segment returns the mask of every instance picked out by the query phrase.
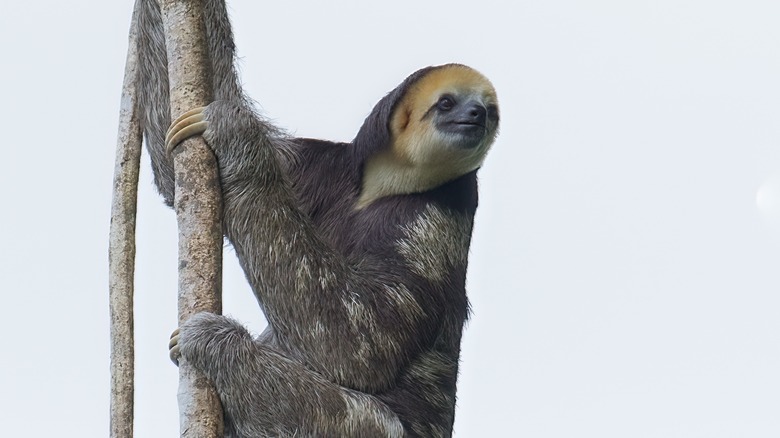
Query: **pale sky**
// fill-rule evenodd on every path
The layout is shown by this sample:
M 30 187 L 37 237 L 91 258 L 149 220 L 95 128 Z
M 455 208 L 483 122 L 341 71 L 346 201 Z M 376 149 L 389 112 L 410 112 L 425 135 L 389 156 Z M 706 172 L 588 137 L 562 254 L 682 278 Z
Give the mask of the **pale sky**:
M 502 131 L 480 174 L 481 196 L 471 253 L 468 286 L 474 314 L 464 335 L 455 430 L 456 437 L 605 438 L 780 437 L 780 25 L 780 3 L 772 0 L 522 1 L 425 1 L 230 2 L 245 86 L 269 117 L 296 135 L 348 141 L 376 101 L 413 71 L 427 65 L 458 61 L 475 67 L 491 79 L 500 95 Z M 108 436 L 109 368 L 107 249 L 112 176 L 119 100 L 132 2 L 44 1 L 5 3 L 0 18 L 0 126 L 4 138 L 0 163 L 0 288 L 5 297 L 0 329 L 0 419 L 4 436 Z M 136 437 L 169 437 L 178 435 L 177 372 L 167 357 L 167 340 L 176 323 L 176 218 L 153 191 L 148 159 L 144 158 L 140 189 L 136 308 Z M 227 250 L 224 286 L 225 311 L 260 332 L 265 323 L 231 251 Z

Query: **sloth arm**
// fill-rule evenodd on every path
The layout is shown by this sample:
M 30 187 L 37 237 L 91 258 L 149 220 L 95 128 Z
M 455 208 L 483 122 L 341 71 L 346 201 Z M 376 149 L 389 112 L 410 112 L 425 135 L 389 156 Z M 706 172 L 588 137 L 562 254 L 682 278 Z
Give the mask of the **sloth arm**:
M 391 386 L 401 368 L 421 350 L 422 330 L 431 323 L 402 281 L 409 274 L 398 266 L 382 266 L 381 261 L 367 261 L 360 266 L 350 265 L 344 257 L 321 239 L 308 216 L 299 209 L 279 162 L 276 131 L 244 105 L 218 100 L 207 107 L 190 111 L 175 121 L 166 139 L 169 152 L 184 138 L 202 133 L 217 157 L 224 199 L 224 231 L 234 247 L 248 280 L 262 307 L 278 343 L 293 356 L 337 384 L 369 392 L 381 391 Z

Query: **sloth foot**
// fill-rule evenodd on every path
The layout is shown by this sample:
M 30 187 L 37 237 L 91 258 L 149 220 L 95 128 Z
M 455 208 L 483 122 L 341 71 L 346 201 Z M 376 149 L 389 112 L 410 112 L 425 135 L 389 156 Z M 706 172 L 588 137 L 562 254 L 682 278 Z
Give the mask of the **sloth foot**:
M 166 135 L 165 142 L 165 147 L 166 153 L 170 155 L 173 151 L 181 142 L 190 137 L 203 134 L 206 130 L 208 125 L 204 118 L 203 112 L 207 107 L 199 107 L 186 112 L 173 121 Z
M 173 363 L 178 366 L 181 354 L 178 343 L 179 341 L 180 331 L 178 327 L 172 334 L 170 338 L 169 345 L 169 356 Z

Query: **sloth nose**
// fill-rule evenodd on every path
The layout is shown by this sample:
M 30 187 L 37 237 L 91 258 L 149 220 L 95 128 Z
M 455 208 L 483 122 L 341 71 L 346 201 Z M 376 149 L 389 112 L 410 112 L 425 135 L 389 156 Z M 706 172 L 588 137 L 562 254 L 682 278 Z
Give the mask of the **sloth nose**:
M 481 125 L 485 125 L 487 112 L 486 108 L 482 105 L 478 103 L 473 103 L 466 111 L 469 122 Z

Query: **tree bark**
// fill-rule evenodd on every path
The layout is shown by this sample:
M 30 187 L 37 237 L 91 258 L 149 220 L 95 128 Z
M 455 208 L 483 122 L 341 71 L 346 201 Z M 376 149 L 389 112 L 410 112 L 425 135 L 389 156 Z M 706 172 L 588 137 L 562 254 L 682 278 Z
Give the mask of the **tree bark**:
M 115 162 L 109 248 L 109 296 L 111 352 L 110 366 L 111 376 L 110 438 L 129 438 L 133 436 L 134 394 L 134 358 L 133 307 L 136 215 L 137 209 L 137 192 L 142 141 L 142 132 L 136 91 L 137 67 L 137 17 L 135 12 L 131 21 L 124 79 L 121 98 L 118 139 Z
M 221 270 L 223 238 L 221 219 L 222 211 L 221 194 L 215 157 L 201 137 L 188 139 L 174 151 L 175 191 L 174 209 L 177 215 L 179 231 L 179 324 L 183 322 L 197 312 L 221 313 Z M 172 120 L 187 110 L 206 105 L 212 101 L 212 82 L 203 21 L 203 5 L 201 0 L 160 0 L 165 28 L 170 88 Z M 214 438 L 223 436 L 223 416 L 218 396 L 212 384 L 182 359 L 179 364 L 180 377 L 178 395 L 180 414 L 180 433 L 182 437 Z

